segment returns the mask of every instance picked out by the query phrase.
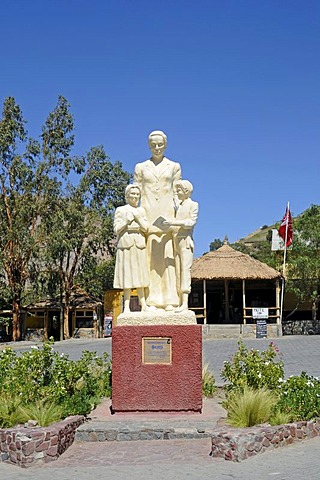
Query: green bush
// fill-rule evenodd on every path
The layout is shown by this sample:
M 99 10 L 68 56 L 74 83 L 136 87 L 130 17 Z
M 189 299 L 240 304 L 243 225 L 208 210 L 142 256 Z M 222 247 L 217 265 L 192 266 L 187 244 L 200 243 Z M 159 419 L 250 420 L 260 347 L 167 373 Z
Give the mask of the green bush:
M 265 388 L 273 391 L 277 390 L 284 375 L 283 362 L 280 357 L 282 357 L 275 345 L 271 342 L 267 349 L 261 352 L 257 349 L 248 350 L 242 341 L 238 340 L 238 350 L 234 355 L 230 361 L 225 361 L 221 374 L 222 378 L 227 382 L 226 391 L 231 391 L 236 389 L 242 391 L 247 386 L 256 389 Z
M 111 363 L 107 354 L 99 358 L 95 352 L 84 351 L 79 361 L 70 360 L 68 356 L 54 351 L 53 342 L 43 343 L 42 349 L 35 346 L 29 351 L 23 353 L 19 356 L 9 348 L 3 349 L 0 353 L 0 397 L 17 398 L 23 407 L 42 402 L 46 405 L 50 403 L 60 407 L 63 417 L 72 414 L 88 414 L 102 397 L 111 396 Z
M 275 410 L 273 414 L 271 416 L 269 420 L 269 421 L 272 426 L 281 425 L 287 424 L 291 422 L 291 418 L 289 414 L 284 412 L 282 412 L 276 409 L 278 407 L 276 406 L 275 405 Z
M 269 422 L 276 404 L 277 400 L 276 394 L 265 388 L 254 389 L 247 386 L 245 386 L 242 391 L 238 390 L 231 393 L 223 404 L 227 411 L 227 423 L 235 427 L 249 427 L 260 424 L 265 422 Z
M 209 365 L 205 364 L 202 369 L 202 392 L 205 397 L 212 397 L 217 388 L 215 385 L 215 378 L 213 374 L 209 369 Z
M 309 420 L 320 416 L 320 383 L 319 379 L 308 375 L 303 371 L 300 376 L 292 376 L 288 379 L 283 381 L 279 389 L 279 398 L 277 406 L 281 411 L 289 415 L 291 421 Z
M 8 428 L 14 425 L 26 422 L 25 421 L 25 416 L 21 412 L 19 408 L 21 403 L 20 397 L 13 396 L 1 395 L 0 410 L 0 428 Z
M 63 412 L 61 407 L 53 403 L 49 403 L 48 401 L 38 400 L 37 402 L 23 406 L 21 404 L 18 408 L 18 412 L 23 420 L 23 422 L 27 422 L 29 420 L 35 420 L 39 426 L 43 426 L 44 427 L 49 425 L 60 420 L 63 416 Z

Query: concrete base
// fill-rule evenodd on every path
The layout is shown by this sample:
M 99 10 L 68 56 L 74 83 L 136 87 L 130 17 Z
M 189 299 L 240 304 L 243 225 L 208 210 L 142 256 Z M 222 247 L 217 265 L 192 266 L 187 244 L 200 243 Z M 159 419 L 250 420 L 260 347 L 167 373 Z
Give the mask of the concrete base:
M 142 312 L 137 312 L 123 313 L 118 316 L 117 321 L 117 326 L 134 326 L 139 325 L 143 326 L 148 325 L 197 325 L 196 317 L 194 312 L 190 310 L 186 310 L 182 312 L 178 313 L 173 311 L 169 312 L 161 309 L 158 309 L 154 311 Z
M 202 406 L 202 334 L 200 325 L 152 325 L 148 326 L 117 326 L 113 329 L 112 348 L 112 412 L 141 411 L 147 412 L 156 411 L 190 411 L 201 412 Z M 157 341 L 163 342 L 163 338 L 168 339 L 169 348 L 171 356 L 165 355 L 165 364 L 157 348 Z M 145 345 L 148 340 L 154 343 L 150 355 L 146 356 Z

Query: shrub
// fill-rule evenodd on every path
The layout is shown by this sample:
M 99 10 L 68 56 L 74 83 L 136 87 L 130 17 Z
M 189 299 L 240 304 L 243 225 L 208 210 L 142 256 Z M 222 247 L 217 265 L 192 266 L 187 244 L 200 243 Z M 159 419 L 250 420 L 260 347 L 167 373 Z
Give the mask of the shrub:
M 277 405 L 278 408 L 289 415 L 291 421 L 309 420 L 320 416 L 320 382 L 318 378 L 307 375 L 304 371 L 298 376 L 293 376 L 288 379 L 283 381 L 279 389 L 279 399 Z
M 249 427 L 269 421 L 276 403 L 277 402 L 277 398 L 275 394 L 265 388 L 255 389 L 245 386 L 242 391 L 238 390 L 231 393 L 223 404 L 227 411 L 227 423 L 236 427 Z
M 17 424 L 25 422 L 25 418 L 19 409 L 21 402 L 20 398 L 13 396 L 2 395 L 0 405 L 0 428 L 8 428 Z
M 63 411 L 61 407 L 53 403 L 49 403 L 42 400 L 38 400 L 37 402 L 27 405 L 22 406 L 22 405 L 19 406 L 18 411 L 21 417 L 25 423 L 29 420 L 34 420 L 42 427 L 46 427 L 52 423 L 59 421 L 63 416 Z
M 9 398 L 17 398 L 23 407 L 35 404 L 37 409 L 41 409 L 38 402 L 42 402 L 43 408 L 48 408 L 48 404 L 58 405 L 64 416 L 72 414 L 88 414 L 101 398 L 111 394 L 111 363 L 107 354 L 99 357 L 93 352 L 84 351 L 79 361 L 71 361 L 67 355 L 54 351 L 53 342 L 46 342 L 41 349 L 35 346 L 29 351 L 23 353 L 19 356 L 9 348 L 3 349 L 0 353 L 0 395 Z M 0 420 L 7 418 L 7 413 L 3 412 L 2 417 L 0 411 Z
M 216 390 L 215 382 L 215 378 L 213 374 L 209 369 L 209 365 L 205 364 L 202 369 L 202 392 L 205 397 L 212 397 L 214 393 Z
M 269 420 L 269 421 L 272 426 L 279 425 L 287 424 L 291 422 L 291 418 L 289 414 L 284 412 L 278 411 L 280 410 L 275 410 L 275 411 L 271 416 Z
M 222 378 L 228 383 L 227 387 L 227 391 L 231 391 L 235 389 L 243 390 L 247 386 L 255 389 L 259 389 L 264 387 L 270 390 L 277 390 L 279 386 L 279 382 L 283 379 L 284 374 L 283 363 L 281 359 L 281 355 L 275 345 L 271 342 L 267 349 L 261 352 L 256 349 L 249 350 L 240 339 L 238 342 L 238 350 L 234 355 L 230 361 L 225 361 L 223 369 L 221 373 Z

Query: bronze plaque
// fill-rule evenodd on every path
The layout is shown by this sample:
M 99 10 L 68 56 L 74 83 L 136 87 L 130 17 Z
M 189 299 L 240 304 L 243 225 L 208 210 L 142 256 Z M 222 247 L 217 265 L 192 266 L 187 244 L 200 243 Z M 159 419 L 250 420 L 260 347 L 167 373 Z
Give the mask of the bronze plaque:
M 171 364 L 172 360 L 172 339 L 168 337 L 143 337 L 142 340 L 142 364 Z

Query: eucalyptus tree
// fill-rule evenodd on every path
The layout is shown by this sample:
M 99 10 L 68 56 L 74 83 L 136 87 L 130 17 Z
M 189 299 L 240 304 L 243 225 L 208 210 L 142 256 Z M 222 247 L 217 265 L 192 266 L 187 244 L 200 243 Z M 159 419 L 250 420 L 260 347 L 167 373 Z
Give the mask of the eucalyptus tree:
M 51 277 L 55 273 L 59 279 L 59 288 L 61 303 L 61 321 L 63 317 L 63 338 L 70 338 L 69 317 L 71 293 L 77 279 L 83 278 L 82 273 L 88 272 L 88 265 L 99 271 L 99 265 L 107 259 L 111 260 L 114 253 L 113 216 L 115 208 L 124 203 L 124 190 L 131 177 L 128 173 L 123 170 L 120 162 L 111 163 L 102 146 L 92 148 L 84 158 L 85 170 L 76 182 L 68 183 L 64 193 L 57 200 L 52 212 L 44 221 L 46 228 L 45 258 L 44 262 Z
M 23 117 L 20 107 L 16 103 L 13 97 L 8 97 L 4 102 L 2 117 L 0 121 L 0 186 L 1 190 L 0 203 L 0 263 L 11 298 L 13 317 L 13 341 L 19 340 L 21 336 L 20 321 L 21 303 L 26 284 L 30 276 L 30 265 L 32 260 L 45 240 L 42 219 L 50 215 L 62 185 L 61 180 L 65 179 L 71 171 L 82 172 L 84 165 L 83 159 L 69 156 L 74 143 L 73 128 L 73 119 L 66 99 L 60 95 L 56 108 L 49 115 L 42 129 L 41 141 L 27 139 L 26 123 Z

